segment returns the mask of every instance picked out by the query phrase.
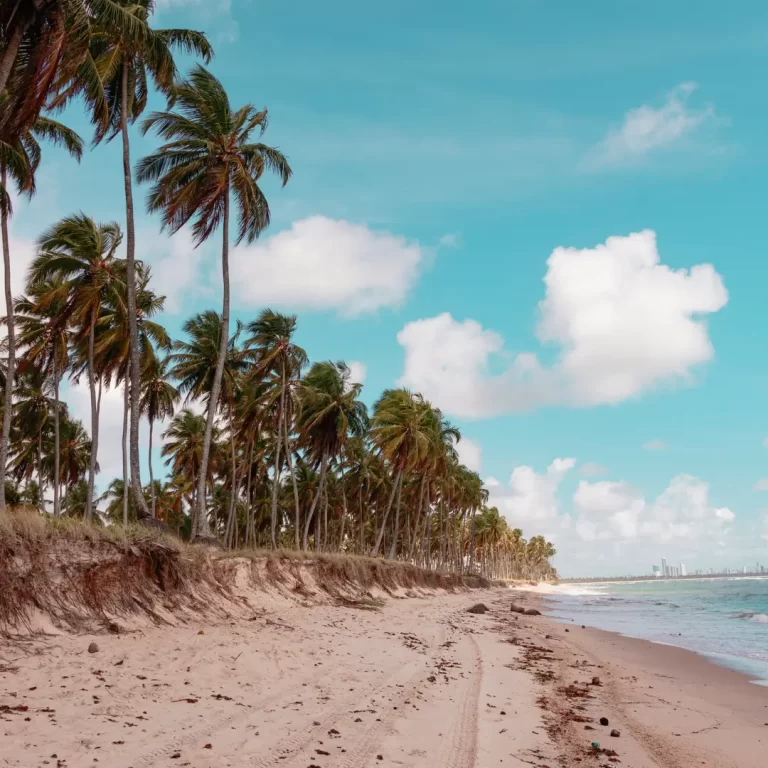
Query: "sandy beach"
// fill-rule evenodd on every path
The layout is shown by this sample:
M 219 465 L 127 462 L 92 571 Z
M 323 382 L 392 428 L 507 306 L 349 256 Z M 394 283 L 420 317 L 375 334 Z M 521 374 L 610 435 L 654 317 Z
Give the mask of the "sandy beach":
M 253 615 L 162 628 L 149 626 L 115 635 L 58 635 L 0 642 L 0 765 L 86 767 L 101 763 L 115 768 L 243 766 L 301 768 L 388 766 L 483 768 L 499 765 L 668 767 L 749 768 L 765 765 L 764 750 L 768 732 L 768 690 L 689 652 L 555 622 L 543 616 L 520 616 L 510 611 L 512 601 L 534 607 L 538 597 L 504 588 L 416 598 L 389 598 L 383 605 L 309 606 L 269 598 Z M 486 603 L 490 612 L 477 615 L 466 612 L 476 602 Z

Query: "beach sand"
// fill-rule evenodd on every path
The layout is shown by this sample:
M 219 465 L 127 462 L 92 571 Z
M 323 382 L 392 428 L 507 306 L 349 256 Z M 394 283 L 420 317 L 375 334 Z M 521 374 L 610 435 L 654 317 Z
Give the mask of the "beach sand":
M 510 612 L 512 601 L 534 606 L 538 597 L 504 588 L 418 598 L 388 599 L 383 606 L 309 606 L 265 598 L 264 607 L 245 618 L 172 627 L 148 627 L 115 635 L 58 635 L 0 642 L 0 766 L 29 766 L 143 768 L 151 766 L 329 768 L 384 766 L 487 768 L 494 766 L 583 766 L 748 768 L 766 765 L 765 744 L 768 734 L 768 690 L 689 652 Z M 479 600 L 491 608 L 487 614 L 469 614 L 466 608 Z M 91 642 L 99 644 L 97 653 L 87 652 Z

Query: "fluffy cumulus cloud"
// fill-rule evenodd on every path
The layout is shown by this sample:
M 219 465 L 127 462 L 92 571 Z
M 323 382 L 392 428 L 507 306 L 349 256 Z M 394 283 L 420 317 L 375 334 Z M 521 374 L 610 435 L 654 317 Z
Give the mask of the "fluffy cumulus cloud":
M 664 384 L 691 383 L 696 366 L 711 360 L 714 354 L 704 317 L 721 309 L 729 298 L 721 277 L 709 263 L 675 271 L 661 262 L 654 232 L 648 230 L 626 236 L 615 236 L 591 249 L 557 247 L 548 258 L 544 299 L 540 302 L 537 335 L 542 344 L 555 345 L 560 351 L 553 365 L 543 365 L 535 353 L 520 353 L 509 360 L 501 335 L 470 319 L 459 321 L 447 313 L 407 324 L 396 337 L 406 353 L 401 384 L 420 390 L 445 410 L 462 417 L 484 417 L 546 405 L 588 406 L 618 403 Z
M 205 252 L 203 248 L 195 248 L 189 228 L 185 228 L 171 237 L 154 232 L 146 231 L 141 234 L 142 258 L 150 265 L 152 272 L 152 287 L 157 294 L 166 297 L 164 310 L 170 314 L 188 313 L 190 299 L 216 298 L 215 305 L 219 305 L 218 293 L 214 293 L 212 282 L 201 280 L 200 271 L 205 261 Z
M 753 489 L 755 491 L 768 491 L 768 478 L 761 478 L 754 484 Z
M 350 371 L 350 379 L 352 383 L 364 384 L 367 374 L 367 367 L 363 362 L 353 360 L 347 363 Z
M 491 477 L 485 483 L 490 495 L 490 503 L 498 507 L 510 524 L 516 527 L 529 527 L 532 521 L 554 521 L 558 516 L 560 511 L 558 493 L 562 480 L 576 464 L 575 458 L 557 458 L 541 473 L 537 473 L 532 466 L 517 466 L 512 472 L 507 486 L 503 486 Z
M 596 477 L 604 475 L 608 473 L 608 469 L 604 466 L 593 462 L 584 462 L 579 468 L 580 474 L 591 477 Z
M 463 436 L 456 446 L 460 462 L 466 466 L 470 470 L 476 472 L 480 472 L 482 467 L 482 449 L 480 444 Z
M 232 277 L 233 293 L 238 304 L 247 307 L 268 305 L 289 309 L 334 310 L 343 315 L 352 316 L 400 305 L 417 279 L 427 257 L 427 251 L 417 243 L 386 231 L 373 230 L 364 225 L 317 215 L 297 221 L 288 229 L 249 245 L 236 248 L 232 255 Z
M 665 103 L 659 107 L 645 104 L 629 110 L 625 115 L 622 124 L 610 130 L 603 140 L 590 152 L 586 160 L 587 166 L 595 170 L 633 164 L 660 150 L 677 146 L 707 125 L 718 121 L 714 108 L 710 105 L 698 109 L 690 106 L 690 99 L 697 87 L 695 83 L 684 82 L 668 93 Z
M 730 508 L 716 505 L 711 501 L 709 483 L 699 478 L 685 474 L 676 475 L 656 498 L 648 499 L 644 493 L 626 481 L 602 480 L 593 482 L 580 480 L 568 501 L 563 481 L 575 464 L 574 459 L 557 459 L 542 473 L 537 473 L 531 466 L 522 466 L 514 468 L 508 485 L 486 481 L 491 503 L 499 507 L 510 524 L 522 528 L 527 535 L 541 533 L 553 541 L 560 552 L 558 567 L 565 573 L 605 575 L 650 572 L 650 565 L 666 553 L 674 560 L 681 559 L 692 564 L 724 546 L 736 517 Z

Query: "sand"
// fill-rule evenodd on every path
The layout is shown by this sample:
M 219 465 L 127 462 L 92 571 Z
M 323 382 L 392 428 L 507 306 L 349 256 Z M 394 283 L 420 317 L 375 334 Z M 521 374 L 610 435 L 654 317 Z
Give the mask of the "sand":
M 748 768 L 766 765 L 764 738 L 768 736 L 768 690 L 691 653 L 573 626 L 566 628 L 545 617 L 518 616 L 509 611 L 512 600 L 533 605 L 535 597 L 500 589 L 387 600 L 381 608 L 323 605 L 309 607 L 271 599 L 251 616 L 98 635 L 63 634 L 0 642 L 0 766 L 106 766 L 113 768 L 146 768 L 150 766 L 332 768 L 387 766 L 486 768 L 493 766 L 583 766 Z M 469 614 L 466 609 L 479 600 L 490 606 L 487 614 Z M 601 715 L 610 719 L 608 728 L 598 725 Z M 87 652 L 91 642 L 99 644 L 97 653 Z

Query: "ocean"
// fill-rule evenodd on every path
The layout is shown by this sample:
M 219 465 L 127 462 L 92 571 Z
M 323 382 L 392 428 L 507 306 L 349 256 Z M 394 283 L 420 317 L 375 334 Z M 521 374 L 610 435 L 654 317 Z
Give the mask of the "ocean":
M 758 684 L 768 685 L 768 577 L 739 577 L 739 578 L 670 580 L 561 585 L 551 594 L 546 595 L 550 615 L 565 622 L 582 624 L 660 643 L 682 647 L 710 657 L 713 661 L 746 673 Z

